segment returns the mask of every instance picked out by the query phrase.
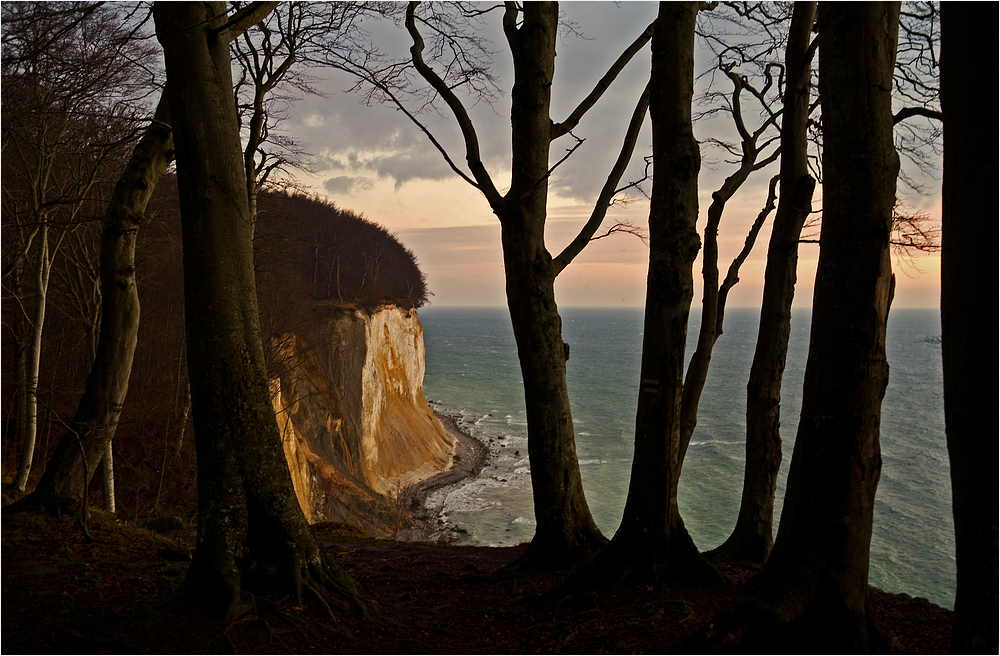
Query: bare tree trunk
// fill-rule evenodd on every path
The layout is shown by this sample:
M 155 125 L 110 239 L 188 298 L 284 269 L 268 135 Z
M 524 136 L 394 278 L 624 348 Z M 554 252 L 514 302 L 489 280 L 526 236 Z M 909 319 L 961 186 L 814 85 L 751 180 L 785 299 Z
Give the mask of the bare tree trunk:
M 39 241 L 39 255 L 35 275 L 35 294 L 34 317 L 31 326 L 31 336 L 22 381 L 23 388 L 19 396 L 24 402 L 18 407 L 22 415 L 19 419 L 19 424 L 23 427 L 22 440 L 22 452 L 15 481 L 15 488 L 19 491 L 24 492 L 32 468 L 37 432 L 37 391 L 40 369 L 42 339 L 47 303 L 47 293 L 51 271 L 52 259 L 49 246 L 48 223 L 43 223 L 40 228 Z
M 713 200 L 708 210 L 702 252 L 702 267 L 703 289 L 702 312 L 698 340 L 686 372 L 682 395 L 680 461 L 683 463 L 689 443 L 697 425 L 700 400 L 705 386 L 715 344 L 723 332 L 725 307 L 729 291 L 738 281 L 739 270 L 754 245 L 761 226 L 772 208 L 773 184 L 769 189 L 768 200 L 749 230 L 743 249 L 731 264 L 724 282 L 720 285 L 718 262 L 718 232 L 726 205 L 752 173 L 762 168 L 777 158 L 778 150 L 774 149 L 767 157 L 761 159 L 762 147 L 757 144 L 761 134 L 774 119 L 770 117 L 763 126 L 752 132 L 744 125 L 740 103 L 740 93 L 748 84 L 745 79 L 728 70 L 726 71 L 735 84 L 732 113 L 742 138 L 741 147 L 743 154 L 739 167 L 712 195 Z
M 84 490 L 94 472 L 92 467 L 88 472 L 84 462 L 96 463 L 109 454 L 109 446 L 116 430 L 128 387 L 139 324 L 139 300 L 135 278 L 135 245 L 147 202 L 173 155 L 169 108 L 166 98 L 161 98 L 153 121 L 135 148 L 112 195 L 105 219 L 101 249 L 102 317 L 97 351 L 85 389 L 69 428 L 63 436 L 35 491 L 26 502 L 38 505 L 52 512 L 77 512 L 84 499 Z M 81 455 L 81 446 L 87 456 Z
M 11 272 L 13 297 L 15 305 L 12 322 L 15 378 L 14 410 L 15 422 L 15 440 L 22 440 L 27 432 L 27 414 L 24 409 L 28 384 L 28 359 L 30 339 L 29 321 L 24 307 L 20 300 L 25 294 L 23 278 L 24 268 L 20 266 L 13 266 Z
M 977 81 L 982 64 L 995 55 L 995 45 L 980 37 L 978 23 L 982 18 L 981 8 L 945 2 L 942 6 L 941 106 L 944 113 L 944 154 L 942 274 L 941 304 L 946 432 L 950 459 L 956 547 L 957 584 L 951 653 L 997 653 L 998 578 L 996 432 L 996 417 L 991 410 L 997 397 L 994 342 L 983 340 L 982 324 L 985 318 L 983 300 L 998 291 L 995 272 L 997 224 L 994 216 L 982 214 L 991 203 L 989 196 L 997 176 L 996 160 L 981 156 L 984 136 L 979 107 L 981 98 Z
M 249 210 L 232 83 L 229 44 L 231 25 L 248 25 L 264 16 L 271 6 L 252 2 L 228 20 L 226 2 L 157 3 L 153 10 L 157 36 L 163 46 L 176 142 L 182 220 L 188 360 L 198 462 L 198 539 L 194 559 L 185 581 L 187 591 L 206 600 L 212 611 L 231 618 L 249 607 L 248 587 L 277 584 L 293 593 L 301 605 L 304 591 L 313 592 L 324 608 L 366 607 L 354 583 L 334 562 L 317 540 L 296 499 L 270 399 L 260 334 L 254 277 L 252 243 L 254 220 Z
M 467 111 L 449 83 L 436 74 L 423 58 L 424 42 L 417 27 L 415 1 L 407 7 L 406 27 L 412 39 L 411 60 L 417 71 L 449 105 L 463 134 L 468 175 L 460 169 L 434 140 L 453 170 L 483 193 L 501 224 L 507 297 L 525 390 L 532 486 L 537 528 L 531 547 L 519 565 L 568 567 L 593 554 L 607 542 L 593 521 L 582 486 L 565 375 L 568 348 L 561 337 L 561 320 L 555 303 L 554 282 L 557 275 L 588 243 L 602 222 L 633 149 L 648 95 L 644 92 L 623 143 L 623 150 L 583 231 L 554 259 L 546 249 L 544 236 L 551 141 L 568 133 L 601 95 L 628 60 L 646 44 L 652 29 L 646 28 L 564 123 L 554 124 L 550 116 L 551 88 L 554 70 L 558 7 L 554 2 L 506 3 L 502 26 L 512 53 L 515 77 L 511 107 L 512 151 L 511 183 L 507 194 L 500 194 L 481 159 L 478 135 Z
M 585 498 L 580 472 L 565 374 L 567 353 L 561 332 L 561 320 L 555 303 L 551 260 L 544 249 L 527 249 L 528 239 L 523 231 L 509 226 L 517 221 L 508 221 L 503 224 L 504 259 L 507 276 L 507 297 L 523 380 L 528 428 L 528 448 L 536 524 L 536 529 L 527 557 L 529 563 L 544 567 L 563 567 L 583 559 L 607 542 L 594 522 Z
M 820 5 L 820 92 L 823 105 L 824 212 L 801 415 L 778 533 L 772 551 L 758 582 L 767 617 L 778 624 L 759 623 L 760 639 L 777 651 L 812 649 L 819 638 L 830 651 L 863 653 L 885 647 L 869 614 L 867 599 L 870 543 L 875 495 L 881 468 L 879 437 L 881 406 L 889 375 L 885 354 L 886 323 L 894 287 L 889 247 L 899 162 L 893 139 L 891 97 L 900 3 L 835 3 Z
M 340 274 L 341 268 L 341 251 L 338 247 L 336 257 L 336 275 L 335 277 L 338 303 L 344 304 L 341 286 L 341 278 Z M 329 296 L 329 289 L 326 295 Z
M 561 333 L 561 321 L 555 301 L 554 288 L 556 269 L 544 243 L 551 125 L 549 110 L 554 69 L 558 8 L 557 3 L 542 2 L 523 5 L 524 17 L 521 27 L 506 26 L 514 60 L 515 78 L 511 102 L 517 110 L 511 115 L 513 156 L 511 188 L 498 215 L 501 222 L 508 305 L 517 347 L 524 386 L 536 530 L 527 558 L 542 566 L 565 565 L 588 556 L 607 542 L 594 522 L 585 498 L 579 466 L 565 372 L 567 354 Z
M 682 397 L 687 326 L 693 294 L 693 265 L 701 244 L 697 231 L 700 152 L 692 128 L 695 23 L 699 2 L 661 2 L 653 33 L 650 115 L 652 121 L 654 173 L 649 222 L 650 250 L 634 453 L 629 489 L 621 525 L 607 550 L 599 557 L 592 576 L 600 587 L 620 581 L 643 584 L 693 577 L 721 580 L 717 572 L 701 557 L 680 516 L 677 494 L 681 465 Z
M 725 543 L 713 552 L 713 556 L 765 562 L 773 543 L 773 510 L 777 478 L 782 456 L 779 426 L 781 386 L 787 352 L 797 264 L 798 243 L 802 228 L 811 208 L 811 200 L 815 182 L 807 170 L 807 134 L 812 54 L 810 41 L 816 2 L 795 2 L 785 59 L 786 83 L 781 134 L 781 153 L 779 201 L 769 245 L 757 342 L 747 388 L 747 454 L 741 505 L 736 527 Z

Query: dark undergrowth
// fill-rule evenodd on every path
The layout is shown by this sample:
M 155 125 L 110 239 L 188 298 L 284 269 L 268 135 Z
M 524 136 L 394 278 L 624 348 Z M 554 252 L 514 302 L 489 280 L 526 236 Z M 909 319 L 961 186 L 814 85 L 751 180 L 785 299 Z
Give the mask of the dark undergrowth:
M 322 542 L 380 607 L 383 620 L 375 625 L 349 615 L 334 621 L 309 604 L 299 607 L 292 598 L 262 596 L 252 611 L 227 624 L 215 623 L 202 609 L 171 599 L 190 561 L 195 529 L 175 526 L 166 536 L 95 513 L 87 526 L 93 541 L 87 540 L 76 518 L 53 518 L 6 509 L 2 515 L 3 643 L 6 653 L 666 653 L 719 612 L 746 599 L 737 586 L 676 586 L 557 596 L 541 596 L 559 581 L 559 575 L 522 573 L 498 577 L 497 571 L 520 555 L 524 548 L 463 547 L 375 540 L 351 528 L 337 525 L 316 526 Z M 951 612 L 921 600 L 872 589 L 872 605 L 884 631 L 891 634 L 900 653 L 945 653 L 950 633 Z M 745 579 L 754 572 L 750 566 L 728 566 L 724 570 L 734 580 Z

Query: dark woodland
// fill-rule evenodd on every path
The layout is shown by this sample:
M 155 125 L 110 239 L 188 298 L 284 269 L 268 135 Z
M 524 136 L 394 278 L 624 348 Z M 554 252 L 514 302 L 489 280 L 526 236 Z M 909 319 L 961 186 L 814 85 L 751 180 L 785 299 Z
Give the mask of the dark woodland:
M 120 469 L 116 491 L 117 515 L 138 525 L 166 514 L 195 521 L 197 490 L 191 429 L 185 418 L 190 412 L 184 346 L 183 277 L 181 266 L 180 227 L 175 177 L 166 176 L 152 197 L 136 257 L 136 270 L 143 309 L 129 395 L 116 436 L 115 466 Z M 375 309 L 384 303 L 416 308 L 428 301 L 426 283 L 411 252 L 382 227 L 349 210 L 341 210 L 328 201 L 293 193 L 263 193 L 254 243 L 263 343 L 274 346 L 285 333 L 308 329 L 327 316 L 357 308 Z M 49 363 L 38 383 L 46 399 L 39 423 L 39 461 L 45 463 L 75 406 L 89 369 L 87 324 L 74 313 L 73 289 L 61 286 L 53 288 L 53 311 L 44 335 L 43 348 Z M 3 407 L 10 408 L 14 405 L 11 351 L 4 349 Z M 3 446 L 5 463 L 17 461 L 14 425 L 5 415 Z M 57 260 L 52 276 L 68 279 L 80 275 L 71 259 Z M 91 254 L 99 247 L 99 236 L 89 220 L 76 229 L 89 232 Z M 100 507 L 103 501 L 98 480 L 91 482 L 92 502 Z M 267 360 L 272 376 L 280 375 L 281 359 L 274 355 Z M 14 314 L 13 300 L 5 297 L 5 321 Z

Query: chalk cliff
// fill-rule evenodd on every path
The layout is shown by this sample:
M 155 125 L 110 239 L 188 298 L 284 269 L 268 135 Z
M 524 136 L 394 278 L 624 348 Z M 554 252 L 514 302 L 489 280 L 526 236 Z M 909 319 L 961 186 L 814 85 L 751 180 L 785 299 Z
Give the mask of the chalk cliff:
M 344 310 L 333 313 L 309 330 L 285 334 L 272 344 L 280 373 L 272 382 L 273 401 L 283 437 L 284 448 L 300 505 L 312 522 L 334 521 L 360 525 L 374 535 L 391 535 L 408 521 L 398 509 L 394 498 L 404 488 L 451 467 L 456 441 L 429 409 L 423 395 L 424 355 L 423 332 L 415 311 L 386 305 L 376 311 Z

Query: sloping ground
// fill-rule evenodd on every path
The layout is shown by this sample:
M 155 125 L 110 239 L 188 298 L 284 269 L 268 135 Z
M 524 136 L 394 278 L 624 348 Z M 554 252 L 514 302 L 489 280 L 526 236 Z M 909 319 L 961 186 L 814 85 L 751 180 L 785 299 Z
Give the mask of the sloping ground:
M 214 623 L 199 609 L 176 603 L 160 607 L 183 577 L 191 544 L 105 519 L 95 519 L 89 529 L 95 541 L 87 544 L 78 525 L 68 518 L 50 519 L 7 511 L 3 512 L 2 623 L 4 653 L 574 653 L 667 653 L 717 612 L 744 599 L 738 589 L 722 587 L 672 587 L 538 599 L 559 579 L 554 575 L 497 575 L 497 570 L 517 557 L 521 548 L 460 547 L 372 540 L 342 527 L 327 525 L 317 527 L 325 545 L 380 606 L 385 621 L 374 626 L 348 616 L 335 625 L 313 607 L 296 608 L 292 599 L 260 599 L 257 610 L 228 625 Z M 951 628 L 951 612 L 920 600 L 873 590 L 872 603 L 884 631 L 893 636 L 901 653 L 945 653 Z M 729 569 L 733 578 L 746 578 L 750 569 Z M 177 535 L 189 539 L 191 530 Z

